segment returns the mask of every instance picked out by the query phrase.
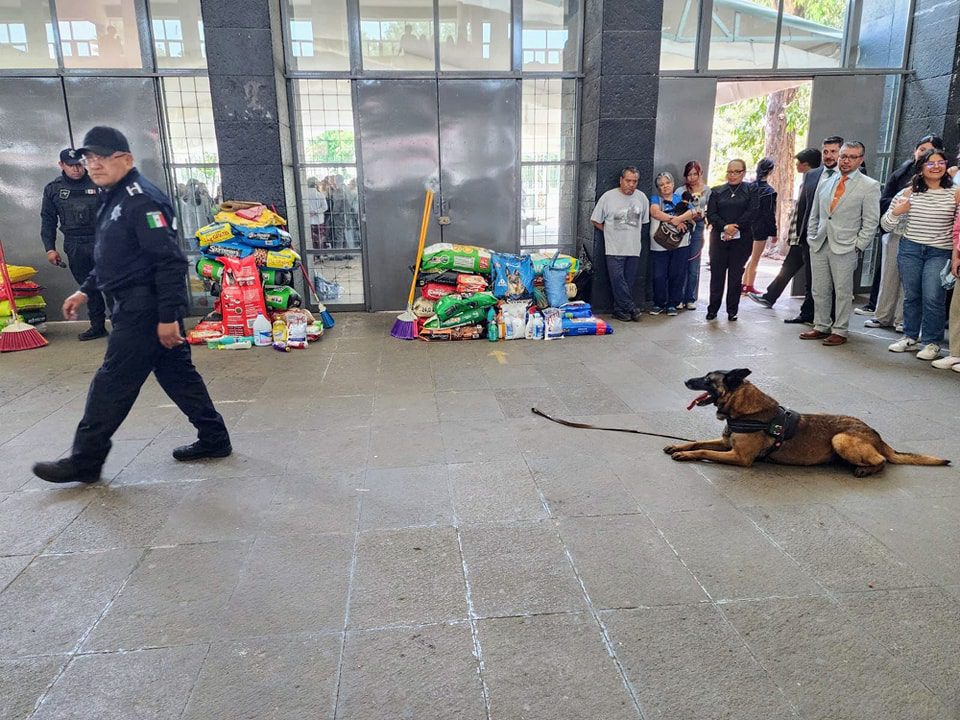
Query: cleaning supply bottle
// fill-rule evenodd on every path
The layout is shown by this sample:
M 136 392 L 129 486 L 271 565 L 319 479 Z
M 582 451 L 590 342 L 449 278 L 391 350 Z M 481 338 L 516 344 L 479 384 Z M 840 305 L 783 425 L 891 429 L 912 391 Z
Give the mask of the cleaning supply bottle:
M 542 315 L 538 312 L 530 311 L 528 318 L 525 331 L 525 339 L 540 340 L 544 339 L 544 323 Z
M 272 327 L 270 322 L 262 313 L 258 313 L 253 325 L 254 344 L 260 347 L 269 346 L 272 341 Z
M 272 339 L 274 345 L 283 345 L 285 348 L 287 337 L 287 327 L 285 321 L 281 318 L 277 318 L 272 325 Z

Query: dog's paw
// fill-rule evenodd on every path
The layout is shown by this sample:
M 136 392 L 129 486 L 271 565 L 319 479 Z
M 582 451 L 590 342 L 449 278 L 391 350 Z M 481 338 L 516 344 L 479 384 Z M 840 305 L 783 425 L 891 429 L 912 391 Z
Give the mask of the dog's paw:
M 681 451 L 679 452 L 675 452 L 671 454 L 671 459 L 678 461 L 692 461 L 696 459 L 690 452 L 685 452 Z
M 679 451 L 679 446 L 675 445 L 668 445 L 663 448 L 663 452 L 669 455 L 673 455 L 675 453 Z

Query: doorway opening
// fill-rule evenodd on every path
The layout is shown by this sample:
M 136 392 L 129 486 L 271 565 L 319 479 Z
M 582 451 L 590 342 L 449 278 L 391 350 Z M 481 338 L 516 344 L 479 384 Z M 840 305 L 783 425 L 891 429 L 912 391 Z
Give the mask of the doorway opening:
M 724 183 L 727 162 L 734 158 L 742 158 L 747 166 L 747 180 L 755 181 L 757 165 L 762 158 L 773 160 L 774 167 L 767 180 L 777 193 L 777 237 L 769 240 L 757 267 L 757 280 L 747 283 L 760 287 L 775 275 L 787 250 L 789 224 L 801 178 L 796 171 L 794 155 L 807 146 L 811 106 L 812 78 L 751 81 L 718 81 L 711 144 L 711 158 L 709 168 L 709 184 L 713 186 Z

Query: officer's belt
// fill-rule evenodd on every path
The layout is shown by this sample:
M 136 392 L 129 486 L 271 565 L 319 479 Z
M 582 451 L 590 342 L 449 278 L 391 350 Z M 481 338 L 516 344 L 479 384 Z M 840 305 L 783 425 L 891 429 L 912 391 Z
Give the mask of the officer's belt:
M 69 239 L 80 240 L 87 240 L 91 241 L 91 242 L 95 240 L 95 234 L 87 232 L 83 233 L 79 233 L 70 231 L 61 231 L 64 237 Z
M 152 297 L 157 295 L 156 289 L 153 285 L 137 284 L 110 290 L 109 293 L 114 300 L 121 300 L 136 297 Z

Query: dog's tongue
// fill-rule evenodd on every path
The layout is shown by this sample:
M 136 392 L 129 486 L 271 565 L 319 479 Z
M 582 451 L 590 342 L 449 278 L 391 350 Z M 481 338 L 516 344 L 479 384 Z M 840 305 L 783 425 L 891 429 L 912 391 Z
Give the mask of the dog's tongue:
M 706 392 L 694 399 L 687 407 L 688 411 L 692 409 L 699 404 L 703 400 L 709 399 L 710 394 Z

